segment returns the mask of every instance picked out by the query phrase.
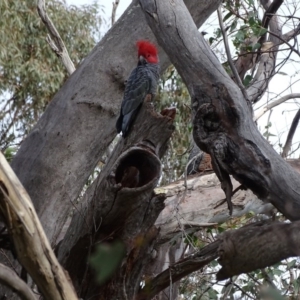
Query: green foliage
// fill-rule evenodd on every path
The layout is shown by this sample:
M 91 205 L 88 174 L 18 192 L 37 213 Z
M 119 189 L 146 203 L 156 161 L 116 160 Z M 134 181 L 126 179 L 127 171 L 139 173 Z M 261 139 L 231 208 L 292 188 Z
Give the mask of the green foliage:
M 6 159 L 9 163 L 11 162 L 13 158 L 16 153 L 16 148 L 14 147 L 9 147 L 4 151 L 4 155 Z
M 116 241 L 116 242 L 109 244 L 100 244 L 97 248 L 95 253 L 91 256 L 90 261 L 91 266 L 95 269 L 97 275 L 97 279 L 100 284 L 104 282 L 112 276 L 114 272 L 120 264 L 125 254 L 125 249 L 124 245 L 120 242 Z
M 178 179 L 183 173 L 186 165 L 191 143 L 190 139 L 192 130 L 191 119 L 190 97 L 187 89 L 181 78 L 173 66 L 170 66 L 161 79 L 158 92 L 156 105 L 159 112 L 163 109 L 168 107 L 175 106 L 176 108 L 176 117 L 174 121 L 175 131 L 171 139 L 168 150 L 163 159 L 163 179 L 161 183 L 163 185 Z
M 20 141 L 28 132 L 37 121 L 47 105 L 66 79 L 67 74 L 63 65 L 53 52 L 46 41 L 47 30 L 37 14 L 36 1 L 19 1 L 1 0 L 0 5 L 0 38 L 1 42 L 0 57 L 0 149 L 4 149 L 12 142 Z M 67 6 L 63 0 L 48 0 L 46 9 L 64 41 L 71 58 L 76 65 L 83 59 L 96 43 L 96 38 L 99 33 L 101 22 L 99 15 L 99 6 L 95 3 L 84 7 Z

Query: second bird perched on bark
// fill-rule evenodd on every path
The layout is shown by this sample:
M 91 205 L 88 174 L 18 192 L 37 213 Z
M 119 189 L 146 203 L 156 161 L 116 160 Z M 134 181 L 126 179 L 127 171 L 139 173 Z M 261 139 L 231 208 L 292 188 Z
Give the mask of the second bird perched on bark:
M 138 50 L 138 65 L 131 73 L 126 85 L 119 117 L 116 124 L 117 133 L 122 132 L 123 138 L 127 135 L 132 124 L 146 96 L 149 95 L 153 98 L 156 92 L 159 76 L 159 71 L 158 56 L 156 46 L 147 41 L 141 40 L 136 43 Z

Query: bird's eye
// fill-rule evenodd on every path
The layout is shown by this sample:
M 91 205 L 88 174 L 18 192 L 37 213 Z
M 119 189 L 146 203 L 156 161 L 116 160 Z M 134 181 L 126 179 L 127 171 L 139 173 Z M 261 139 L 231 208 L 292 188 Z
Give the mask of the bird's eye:
M 150 57 L 150 54 L 147 54 L 147 57 Z

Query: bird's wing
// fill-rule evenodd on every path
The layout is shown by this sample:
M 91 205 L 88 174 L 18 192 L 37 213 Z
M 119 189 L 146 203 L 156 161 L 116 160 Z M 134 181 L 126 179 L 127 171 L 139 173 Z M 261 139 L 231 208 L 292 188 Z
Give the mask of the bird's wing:
M 138 67 L 133 70 L 127 82 L 124 94 L 122 105 L 122 114 L 125 115 L 129 113 L 138 108 L 143 101 L 146 96 L 149 92 L 151 83 L 151 76 L 149 76 L 149 71 L 142 67 Z

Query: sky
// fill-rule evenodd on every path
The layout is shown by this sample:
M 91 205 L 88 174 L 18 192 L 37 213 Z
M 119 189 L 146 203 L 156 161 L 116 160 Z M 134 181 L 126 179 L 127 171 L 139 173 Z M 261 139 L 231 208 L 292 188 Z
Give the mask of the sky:
M 284 144 L 292 120 L 297 111 L 300 107 L 300 99 L 290 100 L 283 105 L 281 105 L 273 109 L 271 113 L 267 113 L 258 120 L 258 127 L 263 134 L 267 129 L 269 122 L 271 122 L 271 127 L 268 129 L 272 135 L 268 138 L 278 152 L 279 148 L 279 144 Z M 294 52 L 289 59 L 288 63 L 280 70 L 281 74 L 275 76 L 270 83 L 268 91 L 255 107 L 256 110 L 260 108 L 273 99 L 278 98 L 291 93 L 299 93 L 300 89 L 300 74 L 298 74 L 299 67 L 299 57 Z M 98 0 L 98 4 L 103 5 L 104 11 L 104 16 L 106 23 L 103 27 L 103 34 L 109 29 L 111 21 L 112 4 L 114 0 Z M 218 26 L 216 18 L 214 17 L 204 24 L 201 30 L 208 32 L 208 37 L 212 35 L 214 29 Z M 120 0 L 119 3 L 116 14 L 116 19 L 119 18 L 131 2 L 131 0 Z M 96 0 L 65 0 L 69 4 L 79 5 L 90 4 Z M 300 127 L 299 125 L 297 131 L 294 137 L 293 143 L 300 142 Z M 220 45 L 221 52 L 224 52 L 224 47 Z M 299 157 L 299 151 L 293 156 L 295 157 Z M 285 58 L 281 55 L 280 61 Z M 218 57 L 221 56 L 217 53 Z
M 113 5 L 111 4 L 115 1 L 111 0 L 98 0 L 97 2 L 98 4 L 103 6 L 104 10 L 104 14 L 106 17 L 106 19 L 110 24 L 111 20 L 111 14 Z M 118 19 L 126 9 L 129 5 L 131 2 L 131 0 L 119 0 L 119 3 L 116 14 L 116 19 Z M 95 2 L 95 0 L 66 0 L 67 4 L 82 5 L 91 4 Z

